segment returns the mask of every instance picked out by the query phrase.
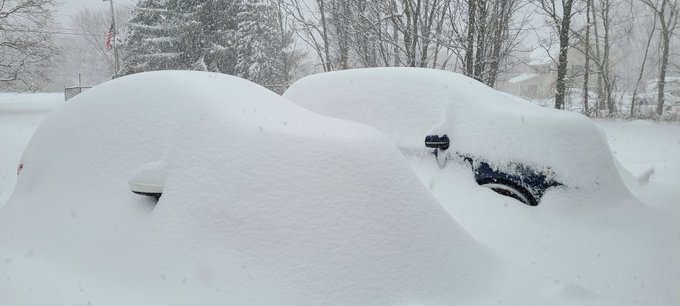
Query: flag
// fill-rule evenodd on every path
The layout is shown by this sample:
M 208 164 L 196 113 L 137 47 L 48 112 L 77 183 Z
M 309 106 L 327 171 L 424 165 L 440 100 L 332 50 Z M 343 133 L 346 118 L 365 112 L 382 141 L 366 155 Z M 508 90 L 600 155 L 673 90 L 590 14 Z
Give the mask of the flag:
M 115 30 L 113 22 L 107 34 L 106 39 L 105 46 L 106 50 L 110 50 L 112 47 L 112 41 L 115 37 Z

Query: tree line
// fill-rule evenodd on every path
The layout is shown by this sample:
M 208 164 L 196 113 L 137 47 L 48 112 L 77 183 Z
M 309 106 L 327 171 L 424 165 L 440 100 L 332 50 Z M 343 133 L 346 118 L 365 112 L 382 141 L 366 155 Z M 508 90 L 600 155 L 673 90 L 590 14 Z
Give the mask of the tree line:
M 320 0 L 314 2 L 299 0 L 214 0 L 202 1 L 180 0 L 141 0 L 136 4 L 128 27 L 126 41 L 122 48 L 125 53 L 123 67 L 118 73 L 123 75 L 142 71 L 164 69 L 185 69 L 215 71 L 241 76 L 262 84 L 289 84 L 292 78 L 314 71 L 328 71 L 364 67 L 404 66 L 423 67 L 460 71 L 493 87 L 497 81 L 499 74 L 510 69 L 507 60 L 518 47 L 525 33 L 528 15 L 516 13 L 529 2 L 524 0 Z M 303 51 L 296 51 L 295 40 L 310 58 L 315 58 L 317 62 L 295 71 L 291 69 L 304 66 L 305 59 Z
M 203 70 L 237 75 L 280 91 L 297 78 L 315 72 L 367 67 L 402 66 L 443 69 L 462 73 L 496 88 L 527 63 L 526 53 L 538 44 L 558 51 L 550 55 L 554 74 L 553 107 L 563 109 L 573 98 L 575 90 L 580 89 L 581 112 L 590 116 L 639 116 L 639 103 L 650 99 L 648 93 L 643 95 L 648 79 L 654 79 L 656 115 L 662 116 L 667 105 L 666 75 L 679 72 L 677 54 L 671 51 L 677 43 L 678 0 L 319 0 L 138 0 L 128 13 L 130 17 L 119 23 L 117 45 L 121 53 L 121 67 L 112 67 L 111 52 L 102 48 L 102 40 L 108 25 L 105 15 L 78 13 L 72 27 L 87 33 L 89 44 L 104 61 L 111 75 L 119 76 L 145 71 L 167 69 Z M 8 49 L 12 45 L 5 41 L 1 46 L 4 53 L 0 67 L 0 87 L 18 80 L 35 79 L 54 58 L 49 54 L 58 54 L 47 36 L 34 35 L 43 45 L 32 44 L 41 52 L 25 52 L 27 58 L 20 62 L 19 51 Z M 19 11 L 29 15 L 43 27 L 51 21 L 49 10 L 54 0 L 1 0 L 0 27 L 5 39 L 16 25 L 9 26 L 8 16 Z M 575 49 L 585 61 L 578 82 L 571 64 Z M 625 114 L 621 104 L 623 92 L 632 93 Z M 6 10 L 15 7 L 29 6 L 34 9 Z M 29 87 L 38 83 L 24 82 Z

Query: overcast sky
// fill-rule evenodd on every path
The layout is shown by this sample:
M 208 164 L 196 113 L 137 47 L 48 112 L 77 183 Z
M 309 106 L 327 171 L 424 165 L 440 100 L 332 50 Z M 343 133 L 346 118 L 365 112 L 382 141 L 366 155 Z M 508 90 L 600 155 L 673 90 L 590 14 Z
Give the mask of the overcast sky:
M 70 25 L 71 16 L 75 14 L 79 9 L 86 7 L 92 9 L 109 9 L 110 4 L 101 0 L 61 0 L 61 5 L 56 8 L 55 18 L 57 22 L 66 27 Z M 130 6 L 134 4 L 136 0 L 114 0 L 114 5 L 118 6 L 123 5 Z

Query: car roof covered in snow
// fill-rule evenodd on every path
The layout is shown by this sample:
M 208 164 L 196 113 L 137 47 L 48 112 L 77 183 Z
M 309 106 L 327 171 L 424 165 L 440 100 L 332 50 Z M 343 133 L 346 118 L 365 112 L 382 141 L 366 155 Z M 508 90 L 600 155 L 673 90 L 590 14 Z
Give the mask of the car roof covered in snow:
M 321 304 L 325 305 L 426 303 L 447 304 L 483 297 L 496 270 L 496 258 L 466 233 L 433 198 L 383 134 L 368 126 L 321 116 L 292 103 L 258 85 L 235 77 L 212 73 L 167 71 L 134 75 L 107 82 L 75 97 L 45 120 L 32 139 L 23 156 L 24 167 L 14 193 L 0 213 L 0 258 L 15 258 L 11 265 L 3 265 L 3 275 L 13 279 L 10 283 L 2 281 L 3 300 L 13 305 L 80 304 L 94 299 L 108 305 L 138 303 L 150 305 L 199 304 Z M 154 207 L 152 199 L 130 193 L 127 182 L 138 170 L 151 162 L 162 168 L 163 195 Z

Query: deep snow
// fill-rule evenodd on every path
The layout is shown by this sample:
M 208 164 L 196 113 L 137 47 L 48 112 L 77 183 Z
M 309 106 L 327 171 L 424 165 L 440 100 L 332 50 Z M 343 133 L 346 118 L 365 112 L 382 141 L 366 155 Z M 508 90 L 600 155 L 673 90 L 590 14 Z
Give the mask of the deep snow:
M 619 150 L 636 152 L 624 143 L 611 150 L 601 129 L 609 127 L 606 123 L 599 127 L 591 120 L 579 114 L 539 107 L 524 100 L 492 89 L 467 77 L 450 72 L 408 68 L 372 68 L 325 73 L 305 77 L 291 86 L 284 96 L 299 104 L 325 115 L 361 122 L 376 127 L 390 136 L 437 199 L 471 235 L 503 256 L 511 268 L 507 279 L 519 278 L 511 282 L 523 286 L 509 285 L 498 298 L 513 305 L 543 305 L 556 302 L 581 304 L 586 296 L 594 304 L 676 305 L 680 300 L 680 221 L 680 215 L 667 212 L 677 211 L 679 195 L 674 189 L 680 185 L 677 175 L 663 173 L 667 183 L 656 182 L 651 178 L 653 165 L 634 165 L 629 171 L 614 158 Z M 537 167 L 549 167 L 565 186 L 548 190 L 538 207 L 530 208 L 477 185 L 468 166 L 451 160 L 444 169 L 439 169 L 427 149 L 422 148 L 425 133 L 449 134 L 452 149 L 502 163 L 517 161 Z M 649 154 L 655 162 L 675 164 L 678 159 L 678 126 L 660 124 L 658 129 L 667 129 L 656 137 L 651 129 L 644 132 L 660 141 Z M 641 122 L 614 123 L 612 140 L 642 136 L 634 132 L 622 136 L 620 131 L 646 125 Z M 672 157 L 667 153 L 669 148 L 676 154 Z
M 627 181 L 629 190 L 645 205 L 611 205 L 606 209 L 573 209 L 568 202 L 562 202 L 570 194 L 547 194 L 543 204 L 536 208 L 527 207 L 475 184 L 466 168 L 453 164 L 442 171 L 420 151 L 411 151 L 407 158 L 415 165 L 422 180 L 444 207 L 469 234 L 501 256 L 506 264 L 506 282 L 500 291 L 486 296 L 486 304 L 533 305 L 555 304 L 560 305 L 676 305 L 680 303 L 680 270 L 677 259 L 680 255 L 680 141 L 680 125 L 642 121 L 603 121 L 596 122 L 605 131 L 613 153 L 634 178 Z M 1 94 L 0 102 L 0 208 L 14 186 L 17 164 L 28 139 L 50 110 L 63 103 L 60 95 L 13 95 Z M 129 279 L 122 279 L 120 284 L 114 286 L 99 279 L 82 283 L 82 275 L 72 275 L 66 266 L 34 262 L 31 269 L 44 280 L 35 286 L 46 286 L 55 281 L 67 282 L 69 276 L 76 287 L 65 286 L 57 293 L 42 298 L 51 301 L 71 295 L 84 295 L 96 304 L 104 297 L 119 295 L 135 298 L 124 286 Z M 36 252 L 28 250 L 11 258 L 0 258 L 0 274 L 5 273 L 5 267 L 35 258 Z M 166 288 L 181 288 L 188 280 L 164 273 L 152 281 Z M 196 265 L 204 280 L 216 280 L 209 268 Z M 73 254 L 87 266 L 93 259 Z M 77 212 L 68 211 L 69 218 L 85 217 Z M 150 291 L 137 296 L 139 301 L 145 300 Z M 110 267 L 110 274 L 124 267 Z M 145 250 L 127 250 L 131 252 L 141 252 Z M 123 245 L 113 245 L 112 250 Z
M 225 305 L 392 305 L 410 303 L 445 306 L 457 302 L 476 304 L 495 288 L 503 270 L 495 254 L 464 231 L 431 195 L 389 140 L 372 127 L 322 116 L 305 109 L 253 83 L 235 77 L 211 73 L 167 71 L 123 77 L 94 88 L 74 98 L 47 118 L 36 132 L 21 158 L 25 165 L 10 199 L 0 212 L 0 266 L 0 296 L 10 305 L 76 305 L 91 302 L 107 305 Z M 162 170 L 157 177 L 164 184 L 162 197 L 150 212 L 150 199 L 131 193 L 127 183 L 140 168 Z

